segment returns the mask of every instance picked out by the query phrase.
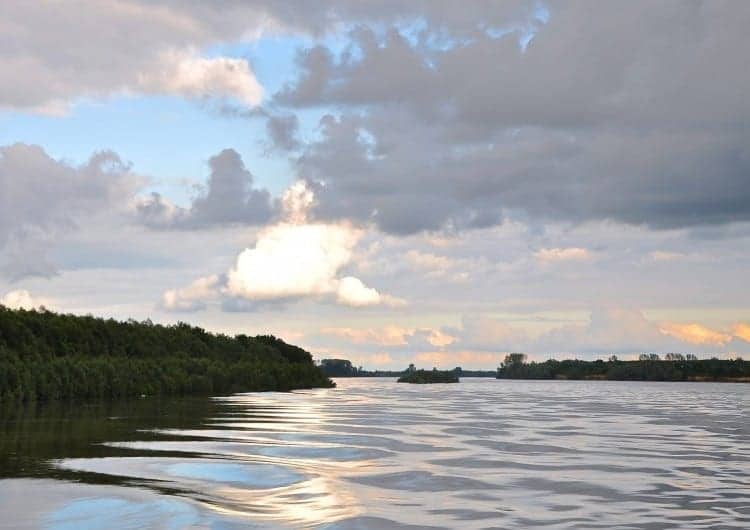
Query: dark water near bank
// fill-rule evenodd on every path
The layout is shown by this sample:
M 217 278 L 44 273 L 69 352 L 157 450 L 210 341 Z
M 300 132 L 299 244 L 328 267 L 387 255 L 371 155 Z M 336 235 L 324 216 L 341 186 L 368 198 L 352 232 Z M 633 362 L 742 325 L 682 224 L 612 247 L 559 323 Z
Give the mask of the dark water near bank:
M 333 529 L 441 528 L 666 529 L 750 529 L 750 384 L 463 380 L 459 385 L 406 385 L 380 379 L 339 379 L 337 389 L 242 395 L 218 399 L 140 400 L 121 404 L 49 405 L 0 408 L 0 528 L 93 529 L 169 529 L 310 528 Z

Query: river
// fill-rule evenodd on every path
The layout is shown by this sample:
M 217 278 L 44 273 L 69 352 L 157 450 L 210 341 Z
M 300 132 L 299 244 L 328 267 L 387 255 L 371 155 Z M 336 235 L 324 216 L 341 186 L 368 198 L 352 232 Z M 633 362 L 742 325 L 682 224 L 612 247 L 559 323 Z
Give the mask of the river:
M 246 394 L 222 398 L 142 399 L 124 403 L 46 404 L 0 407 L 0 528 L 73 530 L 104 529 L 237 529 L 241 528 L 398 529 L 452 528 L 469 529 L 750 529 L 750 384 L 577 381 L 520 381 L 466 378 L 454 385 L 407 385 L 388 379 L 338 379 L 338 389 Z

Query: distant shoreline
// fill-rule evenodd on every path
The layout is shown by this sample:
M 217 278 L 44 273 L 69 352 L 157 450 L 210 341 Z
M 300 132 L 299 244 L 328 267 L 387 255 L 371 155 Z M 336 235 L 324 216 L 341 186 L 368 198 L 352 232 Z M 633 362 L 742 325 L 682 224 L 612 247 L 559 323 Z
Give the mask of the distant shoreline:
M 734 359 L 699 359 L 692 355 L 667 354 L 664 359 L 655 354 L 642 354 L 639 360 L 620 360 L 615 356 L 611 356 L 607 361 L 601 360 L 587 361 L 574 359 L 560 360 L 551 359 L 543 362 L 528 361 L 526 354 L 514 353 L 506 356 L 500 367 L 493 371 L 483 370 L 464 370 L 459 367 L 443 372 L 450 372 L 461 378 L 487 377 L 501 379 L 538 380 L 584 380 L 691 382 L 709 382 L 750 383 L 750 363 L 740 358 Z M 408 369 L 400 371 L 381 370 L 371 371 L 353 367 L 350 361 L 342 359 L 328 359 L 321 362 L 321 369 L 330 377 L 349 377 L 364 378 L 387 377 L 400 378 L 416 369 L 411 365 Z
M 577 378 L 577 379 L 563 377 L 553 378 L 499 378 L 493 374 L 489 376 L 462 376 L 471 379 L 484 379 L 514 381 L 590 381 L 617 382 L 652 382 L 656 383 L 660 382 L 677 383 L 728 383 L 745 384 L 750 383 L 750 377 L 716 379 L 702 378 L 698 378 L 675 380 L 634 379 L 609 379 L 598 377 Z M 369 376 L 333 376 L 332 379 L 397 379 L 401 376 L 393 375 L 373 375 Z
M 541 363 L 527 362 L 525 354 L 509 354 L 498 369 L 497 379 L 558 380 L 602 380 L 625 381 L 704 382 L 723 382 L 750 383 L 750 363 L 738 358 L 731 360 L 713 358 L 707 359 L 688 358 L 679 354 L 669 354 L 668 358 L 662 359 L 655 355 L 645 355 L 639 360 L 622 361 L 613 356 L 608 361 L 550 360 Z

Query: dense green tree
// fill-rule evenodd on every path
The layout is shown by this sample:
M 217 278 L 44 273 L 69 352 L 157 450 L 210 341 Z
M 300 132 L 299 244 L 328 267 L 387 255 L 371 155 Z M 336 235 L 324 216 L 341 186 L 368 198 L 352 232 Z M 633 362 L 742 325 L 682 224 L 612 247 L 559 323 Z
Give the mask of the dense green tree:
M 497 379 L 592 379 L 625 380 L 682 381 L 750 381 L 750 364 L 739 358 L 732 360 L 721 360 L 716 358 L 699 360 L 695 355 L 668 354 L 663 361 L 655 354 L 642 354 L 637 361 L 621 361 L 612 355 L 608 361 L 556 360 L 552 359 L 544 362 L 526 362 L 525 358 L 506 356 L 505 362 L 498 368 Z
M 324 374 L 330 377 L 353 377 L 358 375 L 358 370 L 349 360 L 343 359 L 321 359 L 320 367 Z
M 222 394 L 244 391 L 277 390 L 331 386 L 330 380 L 313 364 L 311 354 L 274 336 L 249 337 L 214 334 L 182 322 L 169 326 L 153 324 L 150 320 L 138 322 L 59 314 L 44 310 L 13 310 L 0 306 L 0 400 L 36 400 L 79 398 L 116 398 L 132 396 L 167 394 Z
M 427 370 L 417 370 L 406 373 L 398 379 L 398 383 L 428 384 L 433 383 L 459 383 L 459 378 L 454 370 L 448 371 L 440 371 L 434 368 L 431 371 Z

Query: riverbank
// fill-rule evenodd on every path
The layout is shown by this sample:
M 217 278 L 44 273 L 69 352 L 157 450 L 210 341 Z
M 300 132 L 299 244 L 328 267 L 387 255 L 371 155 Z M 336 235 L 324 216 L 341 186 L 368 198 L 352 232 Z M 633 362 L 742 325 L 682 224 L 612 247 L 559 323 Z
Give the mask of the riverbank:
M 684 358 L 668 359 L 653 358 L 629 361 L 622 361 L 614 358 L 607 361 L 598 360 L 594 361 L 572 360 L 550 360 L 543 362 L 526 362 L 525 358 L 508 356 L 503 364 L 498 370 L 497 379 L 530 379 L 635 381 L 673 381 L 696 382 L 730 382 L 745 383 L 750 382 L 750 363 L 740 359 L 688 359 Z
M 162 395 L 218 395 L 255 391 L 276 391 L 335 386 L 314 364 L 310 353 L 273 336 L 224 335 L 211 333 L 185 323 L 167 326 L 145 322 L 106 320 L 89 316 L 63 315 L 44 310 L 37 311 L 11 310 L 0 306 L 0 401 L 23 401 L 69 399 L 104 399 Z

